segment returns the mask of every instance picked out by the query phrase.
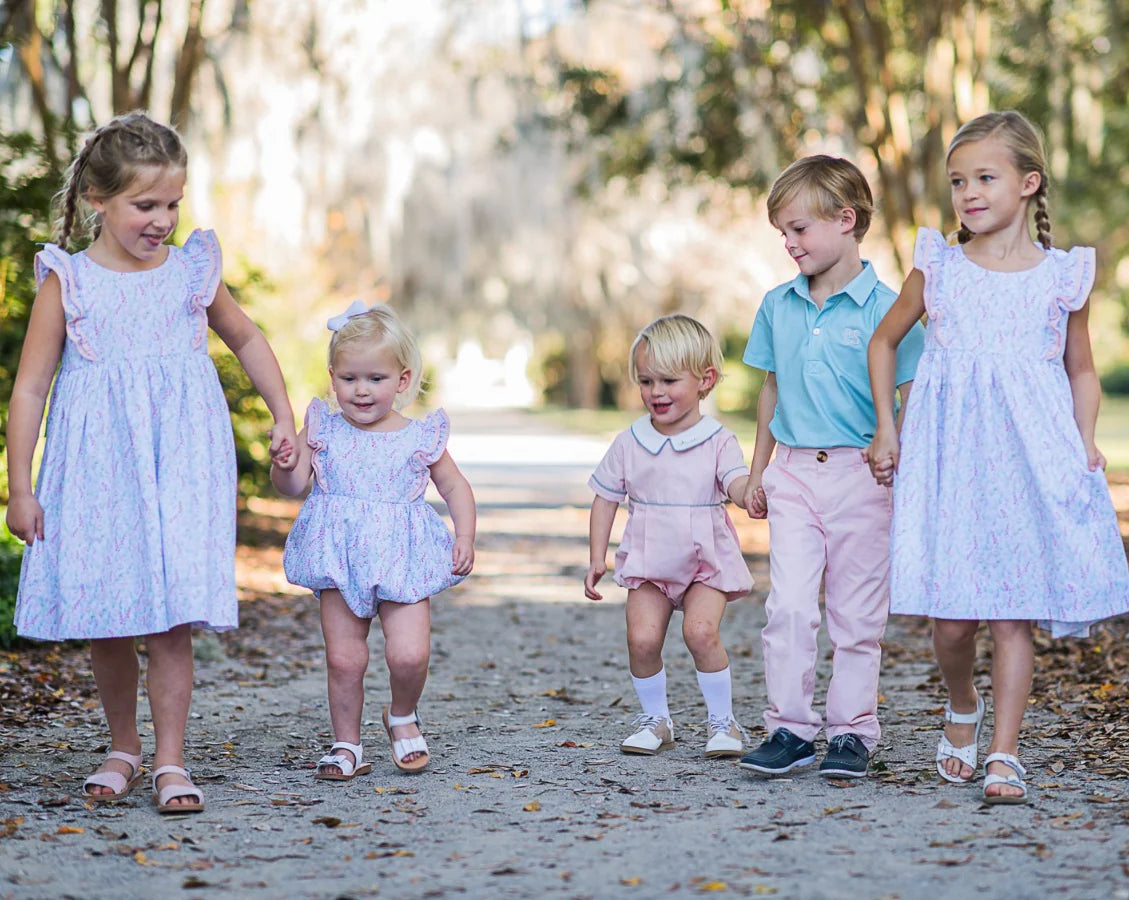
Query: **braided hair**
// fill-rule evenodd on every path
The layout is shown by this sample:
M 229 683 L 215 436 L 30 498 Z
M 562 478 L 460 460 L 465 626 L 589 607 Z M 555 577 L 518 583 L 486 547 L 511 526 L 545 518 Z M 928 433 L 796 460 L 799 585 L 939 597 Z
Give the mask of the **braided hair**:
M 55 225 L 58 243 L 65 250 L 72 239 L 90 233 L 95 240 L 101 231 L 101 223 L 87 204 L 88 197 L 108 199 L 128 189 L 141 168 L 152 166 L 185 169 L 188 156 L 179 135 L 170 127 L 156 122 L 143 112 L 132 112 L 116 117 L 90 134 L 68 169 L 64 186 L 54 199 L 61 216 Z
M 1040 177 L 1040 183 L 1033 197 L 1035 207 L 1034 218 L 1038 243 L 1045 249 L 1052 248 L 1052 237 L 1047 198 L 1048 192 L 1047 166 L 1042 141 L 1037 130 L 1021 113 L 1013 111 L 987 113 L 969 121 L 959 129 L 949 145 L 946 160 L 961 145 L 994 136 L 1001 139 L 1011 154 L 1013 163 L 1021 173 L 1036 172 Z M 957 234 L 958 242 L 962 244 L 971 240 L 973 234 L 962 221 Z

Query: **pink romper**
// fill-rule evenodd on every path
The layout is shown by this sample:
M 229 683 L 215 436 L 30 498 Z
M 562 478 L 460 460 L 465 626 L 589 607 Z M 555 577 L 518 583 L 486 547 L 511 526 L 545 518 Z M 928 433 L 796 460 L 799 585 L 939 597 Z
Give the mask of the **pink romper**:
M 588 482 L 598 496 L 617 503 L 627 499 L 629 516 L 615 560 L 615 582 L 631 590 L 647 582 L 654 583 L 680 610 L 684 595 L 692 583 L 703 583 L 734 600 L 748 594 L 754 583 L 740 548 L 737 533 L 724 507 L 731 482 L 747 472 L 735 435 L 711 417 L 705 416 L 694 426 L 672 437 L 657 432 L 647 415 L 642 417 L 616 438 Z

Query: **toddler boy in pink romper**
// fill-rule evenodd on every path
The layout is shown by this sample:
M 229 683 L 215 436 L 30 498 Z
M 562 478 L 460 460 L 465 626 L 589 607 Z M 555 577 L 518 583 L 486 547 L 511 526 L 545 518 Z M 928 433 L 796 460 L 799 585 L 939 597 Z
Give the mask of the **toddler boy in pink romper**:
M 826 701 L 828 749 L 819 774 L 831 777 L 863 777 L 880 734 L 876 705 L 882 638 L 888 613 L 890 490 L 875 484 L 863 454 L 877 426 L 867 370 L 867 341 L 897 296 L 860 257 L 859 243 L 870 225 L 874 201 L 864 176 L 851 162 L 827 156 L 811 156 L 795 162 L 776 179 L 768 198 L 769 221 L 780 230 L 800 274 L 767 294 L 757 314 L 742 360 L 768 373 L 758 399 L 756 440 L 744 502 L 751 517 L 769 519 L 771 589 L 762 637 L 769 707 L 763 716 L 770 738 L 740 759 L 742 767 L 771 776 L 814 763 L 814 741 L 824 723 L 813 707 L 821 579 L 824 583 L 828 635 L 833 648 L 832 674 Z M 918 323 L 898 347 L 896 380 L 904 404 L 923 345 L 924 331 Z

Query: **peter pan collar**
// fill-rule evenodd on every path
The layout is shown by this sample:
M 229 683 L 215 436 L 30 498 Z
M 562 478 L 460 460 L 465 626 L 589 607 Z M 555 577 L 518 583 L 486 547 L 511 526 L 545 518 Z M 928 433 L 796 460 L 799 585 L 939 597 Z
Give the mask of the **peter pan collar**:
M 640 445 L 653 455 L 658 455 L 668 442 L 675 451 L 680 452 L 693 448 L 705 442 L 723 427 L 718 421 L 709 416 L 704 416 L 691 428 L 672 436 L 661 434 L 653 425 L 649 415 L 644 415 L 633 423 L 630 429 L 633 436 Z

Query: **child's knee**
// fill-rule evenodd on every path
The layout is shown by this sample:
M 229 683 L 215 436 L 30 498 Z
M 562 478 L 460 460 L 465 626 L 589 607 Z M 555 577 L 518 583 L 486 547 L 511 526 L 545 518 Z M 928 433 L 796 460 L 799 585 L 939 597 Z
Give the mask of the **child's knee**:
M 627 635 L 628 654 L 633 658 L 648 658 L 656 654 L 661 653 L 664 635 L 647 629 L 630 629 Z
M 941 641 L 949 645 L 959 645 L 975 639 L 979 624 L 978 620 L 958 620 L 934 619 L 933 624 L 934 641 Z
M 358 677 L 363 676 L 368 666 L 368 651 L 367 644 L 361 644 L 360 646 L 352 645 L 341 647 L 326 648 L 326 661 L 328 669 L 335 675 Z
M 398 645 L 386 644 L 385 658 L 388 669 L 406 675 L 412 675 L 425 674 L 429 664 L 429 647 L 427 643 L 407 643 Z
M 682 633 L 685 644 L 692 654 L 696 656 L 715 650 L 721 646 L 721 639 L 718 624 L 712 621 L 701 619 L 686 619 L 683 623 Z

